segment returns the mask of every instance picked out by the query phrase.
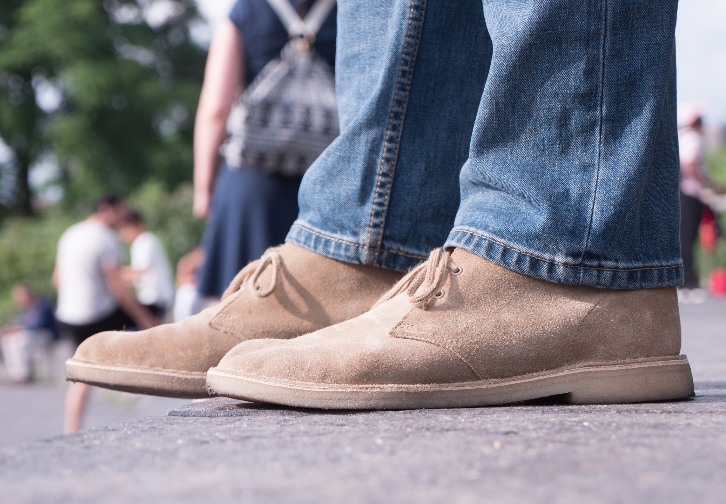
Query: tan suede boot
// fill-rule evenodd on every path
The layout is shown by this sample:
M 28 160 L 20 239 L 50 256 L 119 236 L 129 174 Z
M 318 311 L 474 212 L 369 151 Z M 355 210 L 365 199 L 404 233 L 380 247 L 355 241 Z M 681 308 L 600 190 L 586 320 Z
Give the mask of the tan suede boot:
M 81 344 L 73 357 L 66 362 L 66 379 L 118 390 L 173 397 L 191 398 L 206 397 L 205 381 L 207 369 L 215 365 L 233 347 L 243 341 L 256 338 L 293 338 L 354 317 L 367 311 L 401 276 L 399 272 L 335 261 L 289 243 L 278 248 L 268 250 L 263 258 L 248 265 L 235 278 L 220 304 L 178 323 L 165 325 L 139 332 L 106 332 L 95 335 Z
M 556 395 L 572 403 L 609 403 L 674 400 L 693 396 L 693 383 L 687 358 L 680 355 L 680 324 L 675 288 L 632 290 L 610 290 L 550 283 L 518 274 L 456 248 L 451 256 L 439 249 L 421 266 L 408 275 L 370 311 L 358 317 L 290 341 L 249 341 L 236 346 L 207 375 L 207 385 L 214 393 L 236 398 L 302 407 L 352 409 L 393 409 L 466 407 L 502 404 Z

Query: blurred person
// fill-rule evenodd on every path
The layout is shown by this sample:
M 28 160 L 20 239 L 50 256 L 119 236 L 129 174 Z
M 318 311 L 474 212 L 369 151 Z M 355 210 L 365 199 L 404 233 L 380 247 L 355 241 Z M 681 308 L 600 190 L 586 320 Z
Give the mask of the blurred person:
M 220 298 L 227 286 L 241 268 L 262 255 L 268 247 L 282 243 L 298 213 L 297 197 L 302 175 L 289 176 L 265 171 L 251 166 L 236 166 L 228 159 L 220 158 L 220 149 L 227 136 L 227 119 L 236 98 L 270 61 L 278 57 L 289 40 L 288 32 L 267 0 L 238 0 L 233 7 L 228 19 L 218 28 L 211 42 L 195 124 L 194 147 L 194 215 L 208 218 L 202 243 L 206 258 L 199 275 L 198 291 L 202 298 Z M 316 36 L 313 47 L 333 68 L 335 55 L 336 16 L 333 8 Z M 291 0 L 301 17 L 316 4 L 315 0 Z
M 694 266 L 694 246 L 698 238 L 699 230 L 705 207 L 701 199 L 701 193 L 709 186 L 705 164 L 705 143 L 703 133 L 703 114 L 696 106 L 684 105 L 678 109 L 678 141 L 681 179 L 680 180 L 680 205 L 681 211 L 680 240 L 684 271 L 684 282 L 682 287 L 679 291 L 679 296 L 682 301 L 700 301 L 705 299 L 705 291 L 700 290 L 698 275 Z
M 199 312 L 201 307 L 198 291 L 197 270 L 202 263 L 204 254 L 201 248 L 198 247 L 181 257 L 177 264 L 176 273 L 176 287 L 173 318 L 174 322 L 178 322 Z
M 56 316 L 61 325 L 61 330 L 71 335 L 76 346 L 95 333 L 106 330 L 122 330 L 132 327 L 147 329 L 158 323 L 151 313 L 136 300 L 123 281 L 121 270 L 122 249 L 114 229 L 119 225 L 126 211 L 125 203 L 119 198 L 111 195 L 103 198 L 98 202 L 95 212 L 86 219 L 68 228 L 59 239 L 53 282 L 58 292 Z M 67 391 L 64 433 L 72 433 L 78 430 L 89 390 L 88 384 L 72 383 Z
M 130 246 L 130 267 L 122 269 L 126 280 L 132 283 L 135 288 L 137 300 L 157 319 L 163 320 L 168 313 L 174 302 L 174 282 L 173 275 L 166 251 L 157 237 L 145 228 L 142 216 L 138 212 L 129 211 L 124 216 L 118 230 L 120 238 Z
M 48 300 L 40 296 L 25 284 L 17 284 L 12 291 L 12 297 L 16 304 L 21 308 L 20 325 L 0 328 L 0 345 L 8 376 L 11 381 L 17 383 L 23 383 L 31 380 L 31 364 L 34 356 L 45 361 L 43 368 L 47 373 L 48 361 L 48 352 L 51 341 L 58 339 L 58 326 L 55 319 L 53 307 Z

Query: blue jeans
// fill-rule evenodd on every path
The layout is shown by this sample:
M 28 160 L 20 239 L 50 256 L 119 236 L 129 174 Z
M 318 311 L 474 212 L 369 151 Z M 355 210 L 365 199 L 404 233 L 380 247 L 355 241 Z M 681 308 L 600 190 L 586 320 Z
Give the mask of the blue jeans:
M 341 134 L 304 176 L 299 195 L 300 213 L 286 240 L 338 260 L 405 270 L 424 259 L 431 247 L 459 247 L 511 270 L 551 282 L 626 289 L 680 285 L 683 276 L 679 244 L 679 177 L 675 103 L 675 29 L 677 0 L 483 0 L 444 0 L 347 0 L 339 5 L 336 79 Z

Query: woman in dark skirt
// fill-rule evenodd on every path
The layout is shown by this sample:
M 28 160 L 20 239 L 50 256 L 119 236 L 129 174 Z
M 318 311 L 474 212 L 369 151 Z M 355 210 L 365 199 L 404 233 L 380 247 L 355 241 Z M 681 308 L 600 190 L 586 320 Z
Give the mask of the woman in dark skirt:
M 199 294 L 204 297 L 220 297 L 237 272 L 248 263 L 259 258 L 268 247 L 281 244 L 298 214 L 297 193 L 302 178 L 266 173 L 251 167 L 228 166 L 225 160 L 220 158 L 219 151 L 226 137 L 226 121 L 236 97 L 272 59 L 278 57 L 289 38 L 287 31 L 266 0 L 238 0 L 229 17 L 216 32 L 211 43 L 195 125 L 194 214 L 207 219 L 202 245 L 206 258 L 199 278 Z M 332 66 L 334 62 L 336 26 L 334 8 L 316 36 L 314 47 Z M 291 0 L 292 4 L 303 17 L 315 0 Z

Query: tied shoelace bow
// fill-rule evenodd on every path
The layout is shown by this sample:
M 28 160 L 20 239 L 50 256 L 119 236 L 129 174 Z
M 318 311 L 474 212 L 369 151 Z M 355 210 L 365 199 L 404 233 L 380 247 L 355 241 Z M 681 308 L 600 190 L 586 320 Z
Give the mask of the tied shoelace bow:
M 443 297 L 441 286 L 445 281 L 447 271 L 455 275 L 461 274 L 462 269 L 456 265 L 450 255 L 441 248 L 437 248 L 431 252 L 429 258 L 406 275 L 385 295 L 375 304 L 377 306 L 391 299 L 405 290 L 410 304 L 419 305 L 425 310 L 431 299 Z M 417 292 L 423 287 L 422 293 Z
M 249 264 L 242 269 L 234 278 L 222 296 L 222 301 L 233 294 L 247 281 L 249 280 L 250 290 L 254 296 L 261 298 L 268 296 L 273 292 L 277 282 L 278 273 L 280 268 L 280 255 L 275 248 L 268 250 L 260 259 Z M 262 273 L 269 264 L 272 268 L 272 276 L 269 286 L 264 289 L 259 285 L 258 281 Z

